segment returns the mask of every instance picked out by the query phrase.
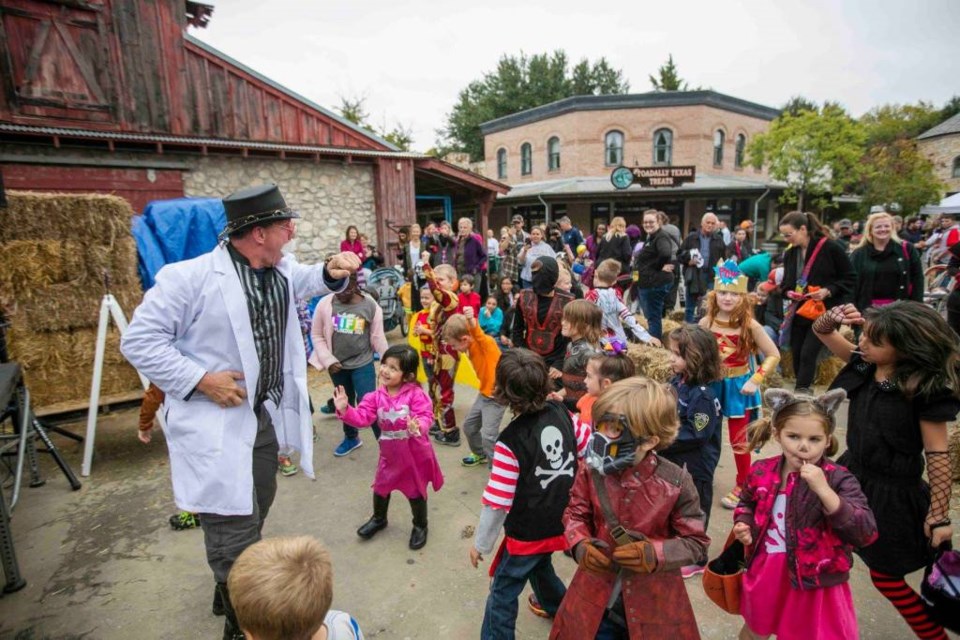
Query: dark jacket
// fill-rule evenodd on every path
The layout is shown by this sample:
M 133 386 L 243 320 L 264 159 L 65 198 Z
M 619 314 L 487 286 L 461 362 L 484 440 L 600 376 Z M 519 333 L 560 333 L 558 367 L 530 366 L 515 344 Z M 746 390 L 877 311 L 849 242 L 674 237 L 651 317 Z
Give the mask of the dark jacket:
M 841 505 L 835 513 L 826 516 L 821 501 L 802 478 L 798 478 L 787 503 L 785 517 L 787 560 L 791 586 L 796 589 L 811 589 L 831 586 L 847 582 L 853 562 L 852 549 L 869 545 L 878 538 L 875 519 L 857 480 L 848 470 L 827 458 L 822 458 L 818 464 L 822 469 L 829 485 L 840 497 Z M 746 554 L 748 571 L 758 545 L 762 544 L 781 482 L 781 472 L 784 459 L 782 455 L 757 461 L 752 466 L 734 514 L 734 523 L 743 522 L 750 526 L 753 543 Z
M 725 246 L 721 232 L 716 232 L 711 236 L 709 244 L 709 256 L 704 256 L 704 263 L 702 268 L 698 270 L 695 266 L 689 265 L 691 249 L 700 249 L 700 235 L 699 230 L 695 230 L 686 237 L 681 245 L 678 260 L 683 267 L 683 273 L 685 285 L 689 294 L 702 295 L 709 290 L 714 277 L 713 269 L 718 261 L 725 256 Z
M 851 301 L 856 281 L 856 275 L 845 250 L 841 244 L 834 240 L 827 239 L 811 267 L 807 284 L 829 289 L 832 294 L 823 301 L 827 309 Z M 785 294 L 795 289 L 798 280 L 802 274 L 803 267 L 798 266 L 800 247 L 793 247 L 785 253 L 784 274 L 781 289 Z M 809 242 L 804 265 L 810 261 L 820 237 L 812 237 Z M 810 322 L 804 318 L 797 316 L 793 320 L 800 322 Z
M 636 258 L 634 267 L 638 274 L 638 287 L 643 288 L 659 287 L 673 283 L 673 273 L 662 271 L 663 266 L 671 262 L 671 257 L 675 249 L 673 241 L 661 228 L 650 235 Z
M 680 425 L 676 439 L 670 446 L 658 453 L 662 456 L 681 466 L 681 459 L 686 459 L 685 454 L 695 451 L 701 453 L 692 464 L 688 464 L 687 469 L 695 480 L 712 481 L 721 451 L 722 416 L 720 404 L 715 393 L 710 385 L 690 385 L 683 381 L 678 375 L 669 381 L 676 391 L 678 399 L 677 405 Z
M 856 277 L 853 302 L 858 309 L 867 309 L 873 299 L 887 296 L 875 295 L 875 285 L 878 272 L 883 269 L 883 277 L 887 277 L 891 270 L 897 272 L 896 283 L 887 283 L 887 289 L 894 289 L 897 294 L 889 297 L 896 300 L 913 300 L 922 302 L 924 290 L 924 275 L 919 252 L 910 244 L 905 241 L 898 242 L 890 241 L 883 251 L 878 251 L 869 243 L 854 251 L 850 258 Z
M 632 248 L 629 236 L 623 235 L 621 236 L 614 236 L 608 240 L 605 236 L 599 242 L 597 254 L 597 264 L 607 259 L 615 259 L 621 262 L 621 274 L 626 273 L 630 270 L 632 254 Z
M 426 249 L 430 254 L 430 262 L 431 266 L 435 267 L 441 264 L 447 264 L 456 267 L 457 238 L 441 234 L 436 234 L 427 238 L 426 245 Z
M 725 251 L 725 258 L 734 258 L 739 262 L 753 255 L 754 251 L 749 239 L 739 244 L 735 240 L 728 244 Z
M 461 258 L 463 262 L 462 270 L 458 268 L 458 274 L 462 276 L 465 274 L 476 275 L 485 270 L 486 264 L 488 257 L 484 243 L 477 234 L 471 234 L 464 239 L 462 243 L 460 238 L 457 239 L 457 263 Z

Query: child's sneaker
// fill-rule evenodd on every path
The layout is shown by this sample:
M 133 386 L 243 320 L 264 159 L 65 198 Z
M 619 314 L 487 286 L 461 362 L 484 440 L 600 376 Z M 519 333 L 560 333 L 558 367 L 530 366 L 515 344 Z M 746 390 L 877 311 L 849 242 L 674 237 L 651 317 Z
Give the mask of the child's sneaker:
M 296 474 L 299 470 L 296 464 L 294 464 L 289 455 L 280 455 L 278 458 L 278 469 L 281 474 L 288 477 Z
M 431 437 L 440 434 L 442 430 L 437 422 L 433 422 L 429 430 L 429 434 Z
M 191 529 L 200 527 L 200 516 L 187 511 L 182 511 L 169 518 L 169 523 L 172 528 L 177 531 Z
M 681 567 L 680 571 L 683 579 L 687 579 L 698 575 L 702 575 L 705 571 L 705 566 L 697 564 L 694 564 Z
M 721 499 L 721 504 L 724 508 L 732 510 L 738 506 L 740 499 L 741 489 L 738 485 L 729 493 Z
M 336 413 L 335 408 L 331 397 L 327 403 L 320 407 L 320 412 L 325 415 L 332 415 Z
M 532 613 L 541 618 L 550 619 L 553 617 L 542 607 L 535 595 L 532 592 L 528 597 L 528 607 Z
M 347 455 L 356 449 L 362 446 L 362 441 L 358 438 L 345 438 L 335 450 L 334 455 L 338 457 L 342 457 Z
M 449 446 L 459 447 L 461 443 L 460 433 L 459 430 L 454 430 L 449 432 L 441 432 L 435 435 L 434 434 L 434 439 L 437 443 Z
M 474 467 L 483 465 L 487 465 L 488 459 L 485 455 L 472 453 L 468 456 L 464 457 L 461 461 L 461 465 L 465 467 Z

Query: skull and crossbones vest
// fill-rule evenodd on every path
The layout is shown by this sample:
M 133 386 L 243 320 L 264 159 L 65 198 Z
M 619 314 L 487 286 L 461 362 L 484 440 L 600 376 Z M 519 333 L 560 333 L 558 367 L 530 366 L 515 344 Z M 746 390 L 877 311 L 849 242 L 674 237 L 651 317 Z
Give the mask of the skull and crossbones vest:
M 559 402 L 549 400 L 541 411 L 517 416 L 501 433 L 499 440 L 509 447 L 518 461 L 519 473 L 513 504 L 503 526 L 507 536 L 521 541 L 535 541 L 562 535 L 564 531 L 562 516 L 567 504 L 578 466 L 574 428 L 569 414 Z
M 538 320 L 538 295 L 531 290 L 522 290 L 517 303 L 525 323 L 527 348 L 542 356 L 546 356 L 554 351 L 556 339 L 560 334 L 563 309 L 567 303 L 574 299 L 572 295 L 559 291 L 555 292 L 543 322 Z

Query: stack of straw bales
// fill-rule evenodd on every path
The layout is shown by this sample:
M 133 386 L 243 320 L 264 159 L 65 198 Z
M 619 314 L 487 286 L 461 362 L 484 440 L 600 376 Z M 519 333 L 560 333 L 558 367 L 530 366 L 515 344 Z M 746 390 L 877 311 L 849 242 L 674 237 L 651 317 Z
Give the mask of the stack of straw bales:
M 116 297 L 128 320 L 143 294 L 137 272 L 137 250 L 129 228 L 133 209 L 123 198 L 106 195 L 79 195 L 9 192 L 7 209 L 0 212 L 0 296 L 11 308 L 8 344 L 11 358 L 23 365 L 34 408 L 63 403 L 84 403 L 89 397 L 101 300 L 105 292 L 103 272 L 109 272 L 111 293 Z M 124 361 L 119 351 L 119 335 L 111 323 L 107 340 L 101 392 L 103 396 L 135 391 L 141 387 L 134 369 Z

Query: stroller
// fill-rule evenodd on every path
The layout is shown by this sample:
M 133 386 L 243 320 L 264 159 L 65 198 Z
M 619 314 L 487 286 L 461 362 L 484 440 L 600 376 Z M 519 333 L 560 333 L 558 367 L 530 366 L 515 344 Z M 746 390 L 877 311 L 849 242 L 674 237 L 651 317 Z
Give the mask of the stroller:
M 399 289 L 404 283 L 404 277 L 399 268 L 389 267 L 376 269 L 366 280 L 366 291 L 376 299 L 383 313 L 384 332 L 389 332 L 399 325 L 403 336 L 407 335 L 409 328 L 405 321 L 406 315 L 399 293 Z

